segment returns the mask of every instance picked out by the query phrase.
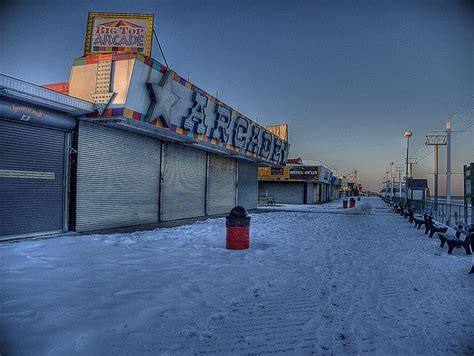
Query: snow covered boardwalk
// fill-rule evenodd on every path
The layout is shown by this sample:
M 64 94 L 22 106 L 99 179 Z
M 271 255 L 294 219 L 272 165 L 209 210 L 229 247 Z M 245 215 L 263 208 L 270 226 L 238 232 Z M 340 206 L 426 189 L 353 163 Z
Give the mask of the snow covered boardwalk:
M 439 245 L 439 240 L 429 238 L 392 212 L 377 198 L 362 198 L 362 203 L 369 201 L 376 209 L 372 215 L 346 214 L 334 204 L 325 206 L 285 207 L 291 211 L 256 214 L 252 216 L 251 249 L 246 251 L 225 251 L 225 220 L 221 218 L 176 228 L 128 234 L 79 236 L 67 235 L 59 238 L 0 244 L 0 352 L 9 355 L 45 354 L 58 355 L 140 354 L 241 353 L 344 354 L 473 354 L 474 317 L 472 307 L 474 300 L 474 275 L 468 275 L 472 258 L 457 249 L 451 257 Z

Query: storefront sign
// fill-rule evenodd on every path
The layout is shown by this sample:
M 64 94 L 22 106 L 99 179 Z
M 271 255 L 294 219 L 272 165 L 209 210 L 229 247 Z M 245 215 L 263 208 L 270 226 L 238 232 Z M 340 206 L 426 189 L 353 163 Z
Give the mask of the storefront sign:
M 0 99 L 0 117 L 4 117 L 9 119 L 37 125 L 46 126 L 69 130 L 74 128 L 76 124 L 76 120 L 72 117 L 47 109 L 40 108 L 29 104 Z
M 273 176 L 283 176 L 284 174 L 284 168 L 271 168 L 270 173 Z
M 139 53 L 150 57 L 151 52 L 153 25 L 153 15 L 149 14 L 132 14 L 110 13 L 88 13 L 88 20 L 85 47 L 85 54 L 98 53 L 123 52 Z
M 244 150 L 263 158 L 278 162 L 278 164 L 285 164 L 288 156 L 289 146 L 277 136 L 273 134 L 269 131 L 244 117 L 239 115 L 234 115 L 232 109 L 220 103 L 216 103 L 213 110 L 209 108 L 209 101 L 208 96 L 199 91 L 194 91 L 192 95 L 192 100 L 188 105 L 188 111 L 187 115 L 182 117 L 181 123 L 181 127 L 197 135 L 206 135 L 221 144 L 230 144 L 237 148 Z
M 318 176 L 317 167 L 315 166 L 290 166 L 290 179 L 293 180 L 303 180 L 312 181 L 316 180 L 317 176 Z
M 329 184 L 332 173 L 330 170 L 322 166 L 318 166 L 318 180 L 319 182 Z

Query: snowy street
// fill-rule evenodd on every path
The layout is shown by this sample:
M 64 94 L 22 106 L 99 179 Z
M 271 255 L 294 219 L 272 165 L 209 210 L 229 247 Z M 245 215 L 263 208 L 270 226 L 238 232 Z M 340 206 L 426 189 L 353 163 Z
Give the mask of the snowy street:
M 253 214 L 251 224 L 251 249 L 243 251 L 225 250 L 225 218 L 217 218 L 180 227 L 133 233 L 105 235 L 66 235 L 56 238 L 0 244 L 0 353 L 7 355 L 61 355 L 72 354 L 93 355 L 138 354 L 243 353 L 346 354 L 474 354 L 474 314 L 474 275 L 469 275 L 471 256 L 466 256 L 463 249 L 456 249 L 450 257 L 446 248 L 441 249 L 437 238 L 430 239 L 394 212 L 380 198 L 362 198 L 361 204 L 369 202 L 376 209 L 370 214 L 355 214 L 341 208 L 341 200 L 321 206 L 286 206 L 287 210 Z

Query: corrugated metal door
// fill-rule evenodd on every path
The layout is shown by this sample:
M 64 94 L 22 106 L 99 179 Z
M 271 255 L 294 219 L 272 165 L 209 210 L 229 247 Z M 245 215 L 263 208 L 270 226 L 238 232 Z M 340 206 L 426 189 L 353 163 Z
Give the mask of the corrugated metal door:
M 62 232 L 64 224 L 64 187 L 65 131 L 56 130 L 0 120 L 0 239 L 7 237 L 45 233 Z
M 257 165 L 250 162 L 238 160 L 238 194 L 237 205 L 242 206 L 247 209 L 256 209 L 258 200 L 258 170 Z
M 316 183 L 314 183 L 313 188 L 313 203 L 319 203 L 319 196 L 320 184 Z
M 306 196 L 305 203 L 308 204 L 313 204 L 314 200 L 314 185 L 312 182 L 308 182 L 306 188 Z
M 207 155 L 205 151 L 199 150 L 184 146 L 170 143 L 164 143 L 162 195 L 162 221 L 204 216 L 205 214 L 206 181 L 207 161 Z
M 263 191 L 268 193 L 268 197 L 273 198 L 277 203 L 288 204 L 304 204 L 304 200 L 305 190 L 304 183 L 296 182 L 265 182 L 261 181 L 260 187 Z
M 206 214 L 211 215 L 227 213 L 233 208 L 235 207 L 236 197 L 237 161 L 234 159 L 214 154 L 209 154 L 208 192 L 207 201 L 208 205 Z
M 159 183 L 161 144 L 159 140 L 132 133 L 102 126 L 81 123 L 79 130 L 78 145 L 76 224 L 76 231 L 88 231 L 92 230 L 155 223 L 159 222 Z

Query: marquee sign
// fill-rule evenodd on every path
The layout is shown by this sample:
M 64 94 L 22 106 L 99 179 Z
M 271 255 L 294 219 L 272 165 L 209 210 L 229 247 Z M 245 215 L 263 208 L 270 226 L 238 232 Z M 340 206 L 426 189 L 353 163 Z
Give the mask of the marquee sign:
M 85 47 L 85 55 L 95 53 L 125 52 L 134 53 L 139 53 L 147 56 L 151 55 L 153 24 L 153 14 L 134 14 L 112 13 L 95 13 L 88 13 L 88 18 Z
M 96 87 L 105 87 L 106 91 L 119 94 L 126 82 L 128 92 L 125 103 L 111 103 L 101 112 L 92 113 L 87 116 L 104 119 L 121 117 L 140 122 L 139 126 L 164 138 L 185 142 L 211 151 L 213 150 L 236 158 L 241 157 L 250 161 L 266 163 L 268 165 L 278 166 L 286 164 L 289 150 L 289 143 L 277 134 L 253 121 L 208 93 L 181 77 L 173 71 L 148 57 L 130 53 L 120 54 L 113 54 L 86 56 L 76 60 L 72 73 L 73 78 L 71 88 L 77 88 L 74 93 L 77 97 L 86 98 L 91 96 L 90 90 L 82 89 L 82 85 L 74 85 L 74 81 L 82 84 L 84 73 L 96 72 Z M 128 71 L 120 70 L 121 61 L 133 61 L 133 74 L 130 78 Z M 105 76 L 104 72 L 113 72 L 106 84 L 99 83 Z M 102 61 L 107 62 L 109 67 L 117 70 L 108 69 L 103 71 L 99 70 Z
M 240 152 L 243 151 L 257 158 L 275 162 L 280 165 L 285 164 L 288 156 L 289 147 L 287 142 L 263 127 L 252 121 L 198 88 L 186 83 L 182 86 L 174 83 L 183 81 L 175 73 L 168 69 L 161 68 L 162 75 L 159 81 L 152 81 L 145 84 L 150 98 L 150 103 L 146 111 L 147 115 L 142 119 L 150 124 L 166 128 L 176 127 L 207 142 Z
M 299 180 L 314 181 L 317 179 L 318 175 L 318 167 L 314 166 L 290 166 L 290 179 L 293 180 Z

